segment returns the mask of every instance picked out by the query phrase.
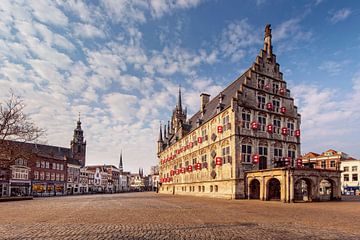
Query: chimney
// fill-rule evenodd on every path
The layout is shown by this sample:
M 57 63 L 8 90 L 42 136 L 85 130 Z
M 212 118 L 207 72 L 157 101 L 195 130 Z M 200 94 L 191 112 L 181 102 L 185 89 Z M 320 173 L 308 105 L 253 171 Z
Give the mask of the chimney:
M 206 93 L 201 93 L 200 98 L 201 102 L 200 106 L 200 110 L 202 113 L 205 109 L 205 105 L 209 103 L 210 97 L 210 95 Z

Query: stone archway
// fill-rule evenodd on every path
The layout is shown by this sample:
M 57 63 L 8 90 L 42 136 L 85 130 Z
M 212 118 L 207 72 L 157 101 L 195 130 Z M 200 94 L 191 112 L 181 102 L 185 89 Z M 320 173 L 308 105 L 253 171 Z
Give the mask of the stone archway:
M 249 189 L 249 198 L 252 199 L 260 199 L 260 184 L 259 180 L 255 179 L 254 179 L 250 182 Z
M 327 201 L 335 199 L 335 184 L 333 180 L 329 179 L 322 179 L 319 184 L 319 190 L 320 200 L 327 200 Z
M 281 184 L 279 180 L 275 178 L 271 178 L 267 183 L 267 200 L 280 200 L 281 198 Z
M 312 189 L 314 185 L 313 185 L 312 181 L 308 178 L 301 178 L 297 180 L 294 185 L 294 200 L 297 201 L 303 202 L 312 201 L 313 195 Z

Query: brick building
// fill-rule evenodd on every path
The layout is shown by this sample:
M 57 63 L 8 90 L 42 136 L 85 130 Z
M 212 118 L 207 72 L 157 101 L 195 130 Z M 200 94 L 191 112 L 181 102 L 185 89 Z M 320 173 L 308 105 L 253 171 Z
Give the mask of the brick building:
M 345 160 L 352 160 L 354 159 L 347 154 L 343 152 L 330 149 L 320 154 L 312 152 L 310 152 L 302 156 L 302 160 L 303 164 L 312 168 L 318 169 L 322 169 L 339 170 L 340 168 L 341 162 Z
M 0 157 L 0 196 L 23 195 L 31 194 L 37 196 L 62 195 L 67 193 L 69 164 L 77 164 L 79 167 L 85 165 L 86 157 L 86 141 L 84 141 L 82 126 L 79 118 L 76 129 L 75 127 L 73 138 L 70 144 L 70 148 L 40 144 L 9 141 L 2 142 L 6 149 L 10 149 L 8 153 L 3 153 Z
M 309 177 L 311 171 L 293 172 L 295 168 L 302 168 L 300 157 L 300 129 L 301 117 L 298 112 L 272 50 L 270 24 L 265 29 L 264 46 L 249 69 L 211 100 L 209 95 L 203 92 L 200 96 L 200 110 L 188 119 L 186 110 L 182 105 L 182 98 L 180 88 L 177 104 L 172 113 L 171 121 L 160 130 L 158 142 L 158 152 L 160 171 L 161 193 L 206 196 L 229 198 L 245 198 L 251 196 L 265 200 L 274 199 L 280 199 L 284 201 L 293 201 L 295 197 L 295 186 L 299 181 L 311 188 L 312 198 L 319 199 L 317 188 L 321 177 L 331 179 L 332 197 L 339 197 L 340 188 L 338 183 L 340 176 L 339 172 L 318 171 L 313 179 L 308 179 L 306 183 L 302 182 L 302 177 Z

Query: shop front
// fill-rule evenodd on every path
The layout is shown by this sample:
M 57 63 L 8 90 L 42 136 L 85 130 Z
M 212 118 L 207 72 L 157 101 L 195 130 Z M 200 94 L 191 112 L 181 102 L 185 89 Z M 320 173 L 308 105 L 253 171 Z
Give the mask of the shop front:
M 31 195 L 31 182 L 26 180 L 10 180 L 9 183 L 9 188 L 10 196 L 27 196 Z
M 345 186 L 344 189 L 344 194 L 347 195 L 360 195 L 360 186 Z
M 33 182 L 32 187 L 32 192 L 33 196 L 55 196 L 64 195 L 65 191 L 65 183 L 47 182 Z

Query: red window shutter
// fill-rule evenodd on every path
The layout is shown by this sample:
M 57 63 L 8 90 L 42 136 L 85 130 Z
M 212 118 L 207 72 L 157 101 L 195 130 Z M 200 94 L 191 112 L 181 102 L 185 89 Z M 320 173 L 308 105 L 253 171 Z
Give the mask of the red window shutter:
M 217 129 L 218 133 L 223 133 L 223 126 L 218 126 Z
M 267 110 L 268 110 L 272 111 L 273 109 L 273 104 L 271 103 L 267 103 L 266 106 Z
M 222 158 L 220 157 L 216 157 L 216 163 L 215 161 L 216 165 L 221 166 L 222 164 Z
M 200 143 L 201 145 L 202 141 L 202 137 L 198 137 L 198 143 Z
M 268 125 L 267 126 L 267 132 L 272 133 L 273 133 L 273 126 L 274 125 L 270 124 Z
M 281 107 L 280 110 L 281 113 L 286 113 L 287 110 L 286 107 Z
M 287 135 L 288 133 L 288 128 L 284 127 L 283 129 L 282 127 L 282 133 L 283 135 Z
M 297 167 L 302 167 L 303 166 L 302 159 L 297 159 Z
M 300 130 L 296 130 L 295 132 L 295 136 L 298 137 L 300 137 Z
M 254 164 L 258 164 L 259 162 L 259 155 L 258 154 L 254 154 L 253 157 L 253 162 Z
M 270 84 L 267 84 L 264 86 L 265 90 L 270 90 L 271 86 L 270 88 Z
M 285 94 L 286 90 L 285 88 L 280 88 L 280 94 L 283 95 Z
M 188 173 L 189 172 L 192 172 L 192 165 L 189 165 L 187 168 Z
M 255 121 L 254 120 L 251 124 L 251 128 L 254 130 L 257 130 L 259 126 L 257 122 Z

